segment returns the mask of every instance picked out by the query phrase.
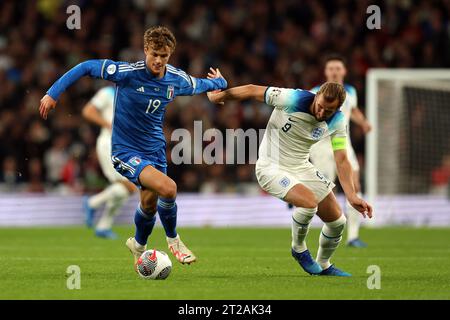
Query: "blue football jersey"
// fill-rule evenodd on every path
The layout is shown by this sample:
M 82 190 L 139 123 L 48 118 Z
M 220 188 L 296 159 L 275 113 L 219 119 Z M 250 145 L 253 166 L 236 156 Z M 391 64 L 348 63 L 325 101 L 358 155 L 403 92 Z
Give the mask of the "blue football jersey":
M 222 78 L 212 80 L 195 78 L 183 71 L 167 64 L 165 75 L 161 78 L 155 77 L 147 68 L 143 60 L 135 63 L 119 62 L 106 59 L 104 60 L 89 60 L 78 65 L 69 71 L 53 84 L 47 93 L 56 100 L 65 89 L 82 76 L 86 75 L 111 81 L 116 83 L 114 103 L 114 112 L 112 136 L 112 153 L 121 150 L 137 151 L 141 154 L 151 154 L 164 148 L 166 144 L 163 129 L 164 117 L 167 105 L 177 96 L 192 95 L 218 89 L 224 89 L 227 85 L 226 81 Z

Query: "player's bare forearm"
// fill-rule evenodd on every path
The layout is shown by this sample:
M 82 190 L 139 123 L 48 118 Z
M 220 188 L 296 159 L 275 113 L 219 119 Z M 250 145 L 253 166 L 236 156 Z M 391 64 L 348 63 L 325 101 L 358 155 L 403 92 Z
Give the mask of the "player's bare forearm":
M 207 95 L 212 103 L 223 103 L 227 101 L 236 100 L 238 101 L 252 99 L 262 102 L 264 102 L 264 94 L 267 88 L 266 86 L 261 86 L 249 84 L 250 85 L 245 85 L 231 88 L 224 91 L 218 92 L 213 92 Z
M 111 124 L 103 119 L 100 113 L 99 112 L 92 103 L 88 103 L 83 107 L 82 114 L 83 117 L 90 122 L 100 127 L 101 127 L 109 129 L 111 128 Z
M 347 153 L 346 149 L 334 151 L 334 155 L 335 159 L 338 177 L 347 199 L 352 206 L 361 213 L 364 217 L 369 216 L 367 217 L 372 218 L 372 207 L 368 204 L 356 194 L 355 189 L 353 182 L 353 171 L 350 163 L 347 157 Z
M 338 156 L 335 155 L 336 165 L 338 175 L 340 183 L 343 189 L 345 194 L 348 199 L 356 197 L 356 193 L 353 182 L 353 174 L 351 165 L 346 155 Z
M 363 128 L 364 133 L 368 133 L 371 129 L 371 125 L 370 124 L 362 112 L 359 108 L 353 108 L 350 117 L 352 121 L 358 125 Z

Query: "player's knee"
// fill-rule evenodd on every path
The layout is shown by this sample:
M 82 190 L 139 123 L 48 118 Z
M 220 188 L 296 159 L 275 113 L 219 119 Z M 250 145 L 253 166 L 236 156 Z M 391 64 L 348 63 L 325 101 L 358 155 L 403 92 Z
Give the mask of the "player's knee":
M 123 184 L 130 194 L 132 194 L 137 190 L 135 185 L 132 183 L 128 181 L 122 181 Z
M 149 202 L 143 201 L 141 201 L 141 207 L 144 212 L 148 214 L 152 214 L 156 213 L 157 209 L 157 205 L 156 201 Z
M 301 200 L 301 204 L 302 204 L 300 207 L 311 209 L 316 208 L 318 206 L 318 202 L 314 195 L 310 197 L 308 197 Z
M 169 199 L 173 199 L 176 198 L 177 192 L 177 187 L 176 183 L 172 180 L 170 180 L 170 182 L 165 183 L 161 189 L 159 193 L 159 195 L 163 198 Z

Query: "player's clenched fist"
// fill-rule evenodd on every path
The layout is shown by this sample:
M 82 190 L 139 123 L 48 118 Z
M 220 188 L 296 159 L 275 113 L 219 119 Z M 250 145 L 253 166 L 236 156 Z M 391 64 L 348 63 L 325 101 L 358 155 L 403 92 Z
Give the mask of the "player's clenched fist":
M 45 95 L 40 101 L 40 105 L 39 110 L 40 114 L 43 119 L 47 119 L 47 116 L 50 110 L 56 107 L 56 103 L 57 103 L 53 98 L 48 95 Z

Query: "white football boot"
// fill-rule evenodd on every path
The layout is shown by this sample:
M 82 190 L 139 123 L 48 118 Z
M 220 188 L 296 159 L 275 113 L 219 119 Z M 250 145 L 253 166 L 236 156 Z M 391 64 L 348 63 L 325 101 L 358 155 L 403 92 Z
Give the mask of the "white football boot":
M 142 246 L 136 242 L 135 238 L 133 237 L 127 238 L 126 245 L 132 254 L 134 258 L 134 269 L 137 273 L 137 262 L 140 257 L 146 250 L 146 246 Z
M 185 264 L 190 264 L 196 261 L 196 257 L 195 256 L 186 246 L 181 240 L 179 236 L 178 234 L 176 238 L 172 238 L 166 237 L 167 243 L 168 243 L 168 247 L 171 252 L 180 263 Z

